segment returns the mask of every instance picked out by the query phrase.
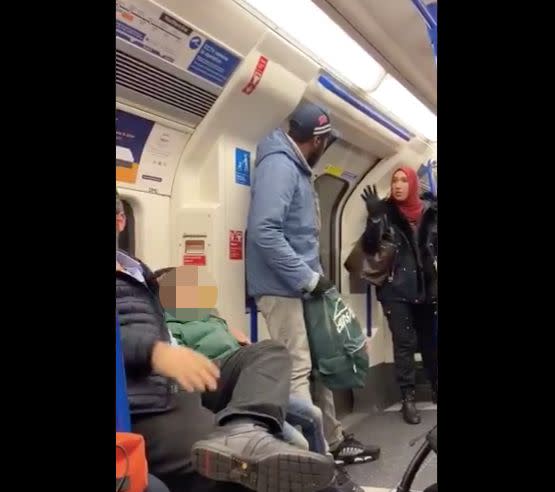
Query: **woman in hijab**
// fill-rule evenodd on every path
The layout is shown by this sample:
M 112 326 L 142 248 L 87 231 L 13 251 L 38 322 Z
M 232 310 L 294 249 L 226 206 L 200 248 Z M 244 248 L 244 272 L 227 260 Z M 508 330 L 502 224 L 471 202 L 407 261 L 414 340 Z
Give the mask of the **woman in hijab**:
M 382 306 L 392 332 L 396 378 L 402 393 L 402 412 L 404 420 L 410 424 L 420 424 L 420 417 L 415 406 L 416 367 L 414 358 L 415 352 L 420 352 L 432 387 L 433 401 L 437 404 L 437 342 L 434 335 L 434 329 L 437 312 L 437 200 L 430 193 L 420 199 L 417 173 L 411 167 L 401 166 L 392 175 L 390 196 L 381 201 L 374 188 L 367 187 L 361 197 L 365 200 L 368 213 L 367 225 L 362 240 L 362 247 L 366 254 L 373 255 L 379 250 L 380 243 L 386 238 L 395 244 L 396 251 L 387 280 L 377 288 L 377 297 Z

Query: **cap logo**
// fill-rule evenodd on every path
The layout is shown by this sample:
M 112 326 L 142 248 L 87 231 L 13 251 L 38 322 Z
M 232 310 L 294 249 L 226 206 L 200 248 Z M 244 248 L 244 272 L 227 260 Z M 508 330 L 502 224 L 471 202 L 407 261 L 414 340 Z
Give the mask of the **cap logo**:
M 324 125 L 324 124 L 328 123 L 328 119 L 326 115 L 322 114 L 324 115 L 319 116 L 318 120 L 318 124 L 320 125 Z

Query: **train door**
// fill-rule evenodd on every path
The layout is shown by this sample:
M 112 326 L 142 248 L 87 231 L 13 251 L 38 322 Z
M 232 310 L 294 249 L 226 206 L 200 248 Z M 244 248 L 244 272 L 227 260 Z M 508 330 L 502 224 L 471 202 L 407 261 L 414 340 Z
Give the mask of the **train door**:
M 359 182 L 379 160 L 377 156 L 366 153 L 342 140 L 337 140 L 328 148 L 315 168 L 315 187 L 319 197 L 321 222 L 320 237 L 320 248 L 321 262 L 325 275 L 333 281 L 346 298 L 355 311 L 364 329 L 370 326 L 367 316 L 365 294 L 351 294 L 348 290 L 342 289 L 342 269 L 341 218 L 344 205 Z M 339 417 L 343 417 L 351 413 L 353 409 L 353 393 L 349 391 L 335 391 L 336 411 Z
M 327 149 L 315 168 L 315 187 L 320 199 L 321 229 L 320 237 L 321 261 L 325 273 L 342 291 L 341 232 L 341 215 L 344 204 L 360 181 L 379 160 L 379 157 L 366 153 L 342 140 L 338 140 Z

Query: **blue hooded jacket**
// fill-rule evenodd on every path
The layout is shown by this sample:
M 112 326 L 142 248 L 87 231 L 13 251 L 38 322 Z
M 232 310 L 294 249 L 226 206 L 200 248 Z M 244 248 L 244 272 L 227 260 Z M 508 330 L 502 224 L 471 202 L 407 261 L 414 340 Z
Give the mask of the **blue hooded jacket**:
M 301 297 L 304 289 L 314 284 L 322 270 L 319 257 L 319 219 L 317 207 L 317 197 L 312 182 L 312 172 L 307 163 L 297 151 L 283 130 L 276 129 L 258 144 L 247 229 L 246 252 L 247 286 L 249 295 L 255 297 L 266 295 L 289 297 Z

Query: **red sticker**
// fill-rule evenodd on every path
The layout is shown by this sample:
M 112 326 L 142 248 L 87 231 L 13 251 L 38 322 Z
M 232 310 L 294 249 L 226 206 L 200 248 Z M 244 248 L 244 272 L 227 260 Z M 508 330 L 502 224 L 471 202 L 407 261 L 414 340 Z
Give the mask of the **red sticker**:
M 184 254 L 183 257 L 183 265 L 205 266 L 206 266 L 206 256 L 202 254 Z
M 241 91 L 249 96 L 256 88 L 260 81 L 268 63 L 268 59 L 264 56 L 260 56 L 257 64 L 253 74 L 249 82 L 245 86 Z
M 243 260 L 243 231 L 238 231 L 230 230 L 229 239 L 229 254 L 231 260 Z

